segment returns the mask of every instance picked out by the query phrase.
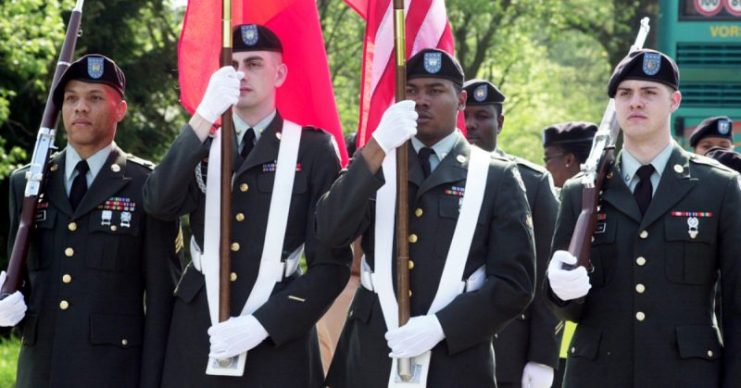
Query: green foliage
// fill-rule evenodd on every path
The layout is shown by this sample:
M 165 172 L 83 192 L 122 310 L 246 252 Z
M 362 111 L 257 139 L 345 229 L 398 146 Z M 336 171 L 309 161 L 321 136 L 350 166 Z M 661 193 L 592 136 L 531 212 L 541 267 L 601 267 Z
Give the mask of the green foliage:
M 0 388 L 10 388 L 15 386 L 17 361 L 20 348 L 20 340 L 16 337 L 11 337 L 6 339 L 0 339 Z

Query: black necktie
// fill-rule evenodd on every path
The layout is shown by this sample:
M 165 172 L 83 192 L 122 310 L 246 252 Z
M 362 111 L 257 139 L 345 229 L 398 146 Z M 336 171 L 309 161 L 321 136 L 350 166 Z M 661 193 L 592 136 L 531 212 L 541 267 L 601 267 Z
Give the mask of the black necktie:
M 242 148 L 240 152 L 240 155 L 244 161 L 254 147 L 255 132 L 253 128 L 249 128 L 244 135 L 242 141 Z
M 69 200 L 72 206 L 73 210 L 76 209 L 79 204 L 87 191 L 88 187 L 87 185 L 86 174 L 89 170 L 89 164 L 84 160 L 80 160 L 77 164 L 75 168 L 78 174 L 74 179 L 70 191 L 69 196 Z
M 430 156 L 433 152 L 432 148 L 424 147 L 418 151 L 418 159 L 423 171 L 424 177 L 427 178 L 431 173 Z
M 639 178 L 639 182 L 637 184 L 633 193 L 642 215 L 644 215 L 651 201 L 653 189 L 650 178 L 654 171 L 654 167 L 650 164 L 641 166 L 637 171 L 636 174 Z

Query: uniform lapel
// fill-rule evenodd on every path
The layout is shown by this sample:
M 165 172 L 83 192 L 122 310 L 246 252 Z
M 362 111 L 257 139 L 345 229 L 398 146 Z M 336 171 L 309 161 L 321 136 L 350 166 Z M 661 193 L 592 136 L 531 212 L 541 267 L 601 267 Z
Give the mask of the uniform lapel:
M 422 181 L 417 192 L 416 197 L 418 199 L 428 191 L 437 186 L 452 182 L 456 182 L 465 180 L 467 175 L 467 170 L 470 153 L 470 147 L 467 142 L 463 137 L 459 137 L 455 145 L 451 151 L 441 162 L 426 180 Z
M 73 218 L 77 219 L 94 209 L 101 203 L 119 191 L 130 182 L 131 178 L 125 175 L 127 162 L 125 153 L 114 145 L 106 162 L 98 173 L 78 207 L 73 214 Z
M 73 211 L 67 195 L 64 183 L 65 177 L 65 171 L 66 149 L 57 154 L 52 158 L 45 195 L 46 195 L 48 201 L 54 204 L 54 207 L 68 216 L 72 215 Z
M 247 157 L 245 161 L 239 167 L 235 175 L 239 175 L 255 166 L 266 163 L 272 162 L 276 162 L 280 145 L 279 135 L 283 125 L 283 120 L 277 112 L 275 117 L 262 133 L 254 148 Z
M 661 217 L 687 194 L 697 183 L 697 179 L 693 179 L 690 175 L 689 154 L 674 144 L 672 153 L 663 172 L 657 189 L 645 214 L 642 225 L 644 227 L 649 225 Z
M 637 204 L 630 190 L 621 178 L 622 176 L 617 164 L 613 164 L 609 173 L 608 174 L 609 179 L 607 184 L 609 185 L 607 189 L 603 191 L 602 201 L 609 203 L 619 211 L 625 214 L 638 223 L 641 223 L 641 214 Z M 619 155 L 617 160 L 621 160 Z
M 418 159 L 417 155 L 410 141 L 408 145 L 409 153 L 409 170 L 408 181 L 419 187 L 421 186 L 423 181 L 425 180 L 423 171 Z

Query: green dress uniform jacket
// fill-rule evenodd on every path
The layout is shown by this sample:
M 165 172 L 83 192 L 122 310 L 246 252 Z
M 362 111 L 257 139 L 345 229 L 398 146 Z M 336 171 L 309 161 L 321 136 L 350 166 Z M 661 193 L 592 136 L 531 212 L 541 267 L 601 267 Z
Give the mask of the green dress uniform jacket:
M 504 157 L 516 163 L 526 189 L 526 196 L 532 212 L 536 257 L 536 292 L 534 300 L 526 310 L 500 332 L 495 334 L 493 343 L 496 357 L 496 378 L 499 386 L 520 386 L 523 370 L 527 362 L 535 362 L 557 368 L 561 339 L 561 323 L 548 306 L 541 287 L 550 257 L 551 245 L 559 204 L 553 190 L 551 178 L 545 169 L 521 158 L 503 154 Z
M 515 164 L 493 156 L 490 161 L 487 183 L 479 218 L 476 227 L 463 276 L 467 279 L 478 267 L 485 266 L 486 280 L 480 289 L 460 295 L 436 314 L 447 337 L 433 348 L 428 383 L 429 387 L 496 387 L 492 336 L 523 311 L 533 298 L 535 261 L 529 208 L 522 188 L 514 174 Z M 459 213 L 460 193 L 465 186 L 471 147 L 461 136 L 454 147 L 426 180 L 410 144 L 409 172 L 410 256 L 413 266 L 410 272 L 411 296 L 411 316 L 426 315 L 436 293 Z M 357 292 L 328 374 L 327 385 L 334 387 L 382 387 L 387 385 L 391 366 L 390 350 L 384 337 L 387 330 L 377 295 L 361 286 Z M 363 156 L 357 156 L 350 168 L 334 184 L 328 194 L 320 200 L 317 210 L 317 227 L 320 239 L 333 247 L 347 246 L 358 236 L 363 236 L 362 243 L 366 261 L 372 270 L 374 263 L 375 194 L 384 183 L 382 173 L 372 175 Z
M 207 331 L 211 324 L 209 316 L 204 277 L 190 264 L 178 284 L 162 387 L 319 387 L 324 379 L 314 325 L 341 291 L 349 278 L 349 264 L 353 258 L 349 248 L 331 251 L 318 244 L 314 230 L 314 210 L 316 201 L 330 186 L 339 173 L 340 164 L 331 136 L 315 128 L 304 127 L 300 141 L 295 178 L 284 243 L 282 260 L 304 243 L 308 272 L 300 277 L 296 274 L 277 283 L 268 301 L 253 314 L 269 333 L 269 338 L 248 352 L 244 375 L 240 377 L 209 376 L 205 374 L 210 345 Z M 262 134 L 245 161 L 240 161 L 235 149 L 235 172 L 233 181 L 232 210 L 231 316 L 240 314 L 256 280 L 263 247 L 266 243 L 265 235 L 283 121 L 278 113 Z M 201 143 L 190 126 L 186 126 L 174 142 L 161 164 L 155 170 L 144 188 L 145 208 L 164 219 L 175 219 L 189 213 L 191 228 L 199 247 L 203 247 L 205 195 L 198 184 L 194 170 L 205 171 L 199 163 L 208 156 L 211 140 Z
M 564 386 L 571 387 L 737 387 L 741 380 L 741 257 L 741 192 L 734 172 L 707 158 L 689 154 L 675 144 L 649 207 L 642 219 L 637 203 L 623 180 L 618 165 L 612 168 L 603 191 L 597 229 L 592 243 L 590 258 L 595 270 L 589 274 L 592 287 L 583 301 L 561 302 L 551 291 L 548 296 L 558 316 L 578 323 L 569 351 Z M 566 184 L 562 194 L 562 204 L 554 240 L 554 250 L 567 249 L 580 209 L 582 185 L 574 178 Z M 713 304 L 716 281 L 719 273 L 722 283 L 724 336 L 721 341 L 714 319 Z M 699 222 L 695 235 L 690 230 L 692 212 Z
M 179 262 L 175 251 L 178 223 L 157 220 L 143 211 L 141 189 L 152 168 L 152 164 L 130 156 L 115 146 L 75 211 L 71 207 L 64 186 L 65 150 L 52 157 L 46 190 L 39 202 L 27 263 L 27 274 L 23 290 L 29 310 L 20 325 L 23 335 L 17 371 L 17 387 L 158 387 L 161 376 L 175 284 L 174 268 L 179 275 Z M 26 167 L 12 174 L 10 184 L 11 246 L 17 232 L 25 185 Z

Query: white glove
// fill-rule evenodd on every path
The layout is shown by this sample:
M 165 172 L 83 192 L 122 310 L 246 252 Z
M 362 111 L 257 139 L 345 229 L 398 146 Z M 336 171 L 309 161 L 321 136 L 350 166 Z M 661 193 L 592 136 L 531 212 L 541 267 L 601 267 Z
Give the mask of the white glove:
M 428 315 L 412 317 L 404 326 L 388 331 L 385 335 L 388 346 L 391 350 L 390 357 L 395 358 L 406 358 L 419 356 L 432 348 L 446 337 L 439 321 L 435 314 Z
M 522 388 L 549 388 L 552 386 L 554 377 L 554 369 L 551 367 L 543 364 L 532 362 L 528 362 L 523 369 L 522 382 Z
M 554 253 L 547 270 L 547 274 L 551 288 L 556 296 L 564 301 L 581 298 L 587 294 L 591 286 L 587 272 L 585 268 L 581 266 L 571 270 L 563 269 L 563 264 L 574 265 L 577 263 L 577 258 L 566 251 L 560 250 Z
M 236 71 L 233 66 L 224 66 L 212 74 L 207 88 L 202 100 L 196 110 L 196 113 L 209 122 L 214 123 L 220 115 L 224 113 L 228 108 L 237 103 L 240 95 L 240 80 L 244 77 L 244 73 Z
M 214 325 L 207 330 L 210 337 L 210 352 L 209 357 L 217 359 L 226 359 L 248 351 L 252 349 L 258 345 L 268 337 L 268 333 L 259 321 L 252 315 L 232 317 L 225 321 Z
M 27 308 L 23 294 L 19 291 L 17 291 L 1 300 L 0 301 L 0 327 L 11 327 L 16 325 L 24 318 Z M 6 278 L 5 270 L 0 273 L 0 288 L 4 285 Z
M 416 102 L 410 100 L 404 100 L 389 107 L 384 113 L 378 126 L 372 135 L 386 155 L 395 149 L 417 133 L 417 121 L 418 115 L 415 109 Z

